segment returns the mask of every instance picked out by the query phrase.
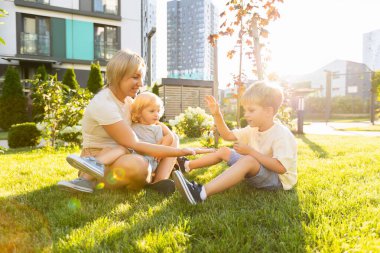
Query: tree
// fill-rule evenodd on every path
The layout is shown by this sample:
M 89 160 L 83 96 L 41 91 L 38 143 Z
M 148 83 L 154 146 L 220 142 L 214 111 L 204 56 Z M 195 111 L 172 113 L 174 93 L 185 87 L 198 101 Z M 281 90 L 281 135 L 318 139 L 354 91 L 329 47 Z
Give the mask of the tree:
M 46 81 L 48 78 L 48 74 L 46 70 L 45 65 L 40 65 L 37 69 L 36 73 L 34 77 L 34 78 L 38 80 L 38 82 L 34 82 L 32 86 L 31 87 L 32 92 L 31 96 L 33 104 L 32 111 L 32 115 L 34 123 L 35 122 L 41 122 L 44 116 L 44 109 L 45 105 L 43 104 L 43 100 L 42 95 L 37 94 L 36 91 L 37 88 L 39 83 Z
M 380 71 L 373 72 L 373 73 L 371 81 L 371 123 L 374 124 L 375 120 L 376 102 L 376 101 L 380 101 Z
M 27 121 L 27 112 L 26 108 L 27 104 L 27 99 L 24 94 L 19 75 L 18 71 L 14 68 L 9 66 L 6 71 L 5 76 L 2 92 L 0 99 L 0 127 L 5 130 L 8 130 L 13 124 L 22 123 Z
M 157 94 L 155 95 L 159 96 L 159 89 L 157 84 L 156 82 L 152 88 L 152 93 Z
M 241 96 L 244 91 L 244 84 L 243 80 L 245 75 L 242 68 L 243 64 L 243 57 L 245 56 L 252 62 L 252 70 L 259 80 L 263 80 L 265 73 L 265 61 L 262 60 L 262 53 L 265 45 L 260 41 L 268 38 L 269 33 L 265 28 L 270 22 L 280 17 L 277 7 L 277 4 L 283 2 L 283 0 L 231 0 L 226 3 L 226 10 L 221 13 L 220 16 L 226 18 L 220 27 L 221 29 L 218 34 L 211 34 L 209 37 L 209 41 L 212 45 L 216 45 L 216 40 L 221 36 L 237 36 L 236 42 L 233 48 L 227 52 L 227 57 L 232 59 L 237 52 L 234 48 L 238 48 L 239 56 L 239 73 L 234 76 L 234 85 L 237 86 L 237 92 L 236 97 L 238 101 L 237 116 L 238 127 L 239 126 L 240 110 L 239 102 Z M 269 56 L 263 59 L 268 60 Z
M 4 17 L 4 16 L 8 15 L 8 12 L 5 10 L 0 8 L 0 18 Z M 6 44 L 3 38 L 1 36 L 0 38 L 0 43 L 4 45 Z M 0 22 L 0 24 L 4 24 L 4 22 Z
M 79 85 L 76 79 L 76 75 L 74 69 L 72 68 L 68 69 L 67 69 L 65 73 L 63 78 L 62 83 L 69 87 L 71 89 L 78 89 L 79 87 Z
M 100 68 L 99 62 L 97 62 L 91 64 L 91 68 L 87 85 L 88 90 L 95 94 L 104 86 L 104 83 Z

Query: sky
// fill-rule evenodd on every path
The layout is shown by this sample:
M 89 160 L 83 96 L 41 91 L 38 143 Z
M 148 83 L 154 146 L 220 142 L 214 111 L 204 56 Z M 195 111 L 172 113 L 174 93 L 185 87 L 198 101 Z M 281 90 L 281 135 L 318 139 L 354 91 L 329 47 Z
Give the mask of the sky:
M 380 29 L 380 0 L 284 0 L 284 3 L 279 5 L 280 18 L 268 26 L 270 47 L 272 61 L 268 64 L 268 71 L 277 73 L 281 76 L 299 74 L 304 74 L 312 72 L 337 59 L 358 62 L 362 62 L 363 38 L 363 34 L 375 30 Z M 225 57 L 227 50 L 231 49 L 231 44 L 226 40 L 221 39 L 219 45 L 219 82 L 221 87 L 225 86 L 230 80 L 232 66 L 237 66 L 236 62 L 230 61 Z M 225 0 L 216 0 L 220 13 L 223 9 Z

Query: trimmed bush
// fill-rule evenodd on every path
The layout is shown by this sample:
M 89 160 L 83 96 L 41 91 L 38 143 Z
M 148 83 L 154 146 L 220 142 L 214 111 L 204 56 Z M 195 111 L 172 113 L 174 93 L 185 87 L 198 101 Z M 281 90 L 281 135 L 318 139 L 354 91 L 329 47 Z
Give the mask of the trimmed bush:
M 74 70 L 72 67 L 71 69 L 67 69 L 65 73 L 63 78 L 62 83 L 69 87 L 71 89 L 77 90 L 79 87 L 79 85 L 76 79 L 76 75 Z
M 88 81 L 87 82 L 87 86 L 88 90 L 95 94 L 104 86 L 104 83 L 100 68 L 99 62 L 97 62 L 91 64 L 91 68 Z
M 157 94 L 155 95 L 159 96 L 159 89 L 157 84 L 156 82 L 152 88 L 152 93 Z
M 16 148 L 23 147 L 36 146 L 39 144 L 41 137 L 41 133 L 37 128 L 35 123 L 33 122 L 28 122 L 20 124 L 12 125 L 8 133 L 8 144 L 10 148 Z
M 24 94 L 19 75 L 18 71 L 12 67 L 8 67 L 5 74 L 5 78 L 1 97 L 0 98 L 0 126 L 3 130 L 7 130 L 14 124 L 26 122 L 28 117 L 27 114 L 27 99 Z

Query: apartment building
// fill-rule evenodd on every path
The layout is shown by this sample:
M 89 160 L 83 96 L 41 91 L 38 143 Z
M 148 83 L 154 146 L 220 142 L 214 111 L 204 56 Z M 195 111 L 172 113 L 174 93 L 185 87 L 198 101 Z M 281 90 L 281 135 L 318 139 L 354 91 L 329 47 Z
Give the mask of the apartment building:
M 214 48 L 208 43 L 208 37 L 210 34 L 217 33 L 218 19 L 218 12 L 211 0 L 172 0 L 167 3 L 167 41 L 168 77 L 173 78 L 200 80 L 213 80 L 214 72 Z
M 51 74 L 57 73 L 60 81 L 67 68 L 75 68 L 77 79 L 81 86 L 86 86 L 91 62 L 99 61 L 104 72 L 107 61 L 121 48 L 128 48 L 141 54 L 142 50 L 141 1 L 100 0 L 6 0 L 0 2 L 0 8 L 4 9 L 10 14 L 0 20 L 5 23 L 0 26 L 0 35 L 5 41 L 7 45 L 0 45 L 0 78 L 4 75 L 4 71 L 8 65 L 16 66 L 20 71 L 22 79 L 32 78 L 38 66 L 44 65 Z

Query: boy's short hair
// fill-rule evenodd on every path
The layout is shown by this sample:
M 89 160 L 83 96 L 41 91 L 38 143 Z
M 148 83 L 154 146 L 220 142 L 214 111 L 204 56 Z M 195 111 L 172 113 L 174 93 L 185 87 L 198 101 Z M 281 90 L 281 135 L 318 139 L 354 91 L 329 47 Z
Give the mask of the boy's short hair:
M 160 107 L 159 116 L 161 118 L 164 112 L 164 108 L 162 99 L 155 94 L 150 92 L 143 92 L 136 96 L 130 108 L 131 108 L 131 118 L 132 122 L 139 122 L 140 120 L 142 110 L 151 105 L 156 105 Z
M 243 94 L 241 98 L 241 105 L 243 106 L 251 104 L 255 104 L 264 107 L 272 107 L 274 110 L 274 114 L 276 114 L 282 103 L 284 98 L 283 91 L 279 85 L 265 81 L 257 81 L 249 86 L 249 87 Z
M 142 57 L 136 53 L 128 49 L 123 50 L 119 50 L 110 60 L 107 65 L 106 69 L 107 85 L 110 86 L 118 86 L 122 78 L 126 75 L 132 77 L 137 70 L 141 70 L 142 73 L 145 74 L 146 66 L 144 61 Z

